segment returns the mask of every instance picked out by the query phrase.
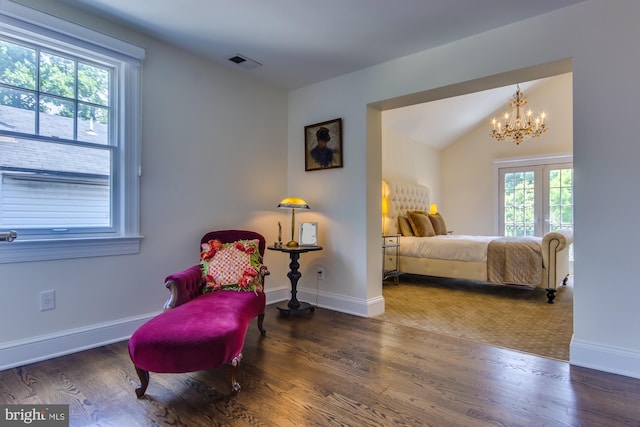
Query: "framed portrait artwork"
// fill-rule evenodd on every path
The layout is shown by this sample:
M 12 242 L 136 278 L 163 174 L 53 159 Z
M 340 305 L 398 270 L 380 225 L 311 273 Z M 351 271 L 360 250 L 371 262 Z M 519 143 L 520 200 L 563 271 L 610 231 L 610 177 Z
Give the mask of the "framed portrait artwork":
M 324 122 L 305 126 L 305 171 L 310 171 L 343 167 L 342 130 L 342 119 L 338 118 Z

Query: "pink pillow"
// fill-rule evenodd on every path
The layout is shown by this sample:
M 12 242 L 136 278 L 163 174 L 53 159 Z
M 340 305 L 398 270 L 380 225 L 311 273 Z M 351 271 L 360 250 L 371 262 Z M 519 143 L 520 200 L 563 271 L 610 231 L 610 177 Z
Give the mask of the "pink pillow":
M 222 243 L 216 239 L 202 244 L 201 258 L 200 262 L 204 286 L 203 293 L 226 289 L 232 289 L 244 291 L 262 291 L 262 281 L 261 270 L 267 268 L 262 265 L 259 250 L 259 243 L 258 239 L 250 240 L 241 240 L 230 243 Z

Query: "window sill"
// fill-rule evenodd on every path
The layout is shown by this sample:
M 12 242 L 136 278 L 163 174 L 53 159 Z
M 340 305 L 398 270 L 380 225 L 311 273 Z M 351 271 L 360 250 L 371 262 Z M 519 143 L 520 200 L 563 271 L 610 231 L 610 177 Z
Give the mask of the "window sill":
M 9 243 L 0 243 L 0 264 L 34 261 L 53 260 L 92 257 L 134 254 L 139 253 L 140 243 L 142 236 L 131 236 L 125 237 L 82 238 L 45 240 L 26 240 L 22 241 L 18 239 Z

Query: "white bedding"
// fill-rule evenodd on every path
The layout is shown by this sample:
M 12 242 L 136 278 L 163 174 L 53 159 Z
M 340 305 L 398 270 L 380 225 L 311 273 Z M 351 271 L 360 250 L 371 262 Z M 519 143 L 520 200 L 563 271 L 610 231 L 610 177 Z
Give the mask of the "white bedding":
M 488 260 L 490 242 L 504 237 L 493 236 L 446 235 L 431 237 L 400 237 L 399 257 L 399 268 L 403 273 L 489 282 L 489 265 L 499 265 L 499 261 L 495 256 L 497 251 L 491 250 L 491 260 Z M 382 185 L 383 205 L 386 211 L 383 215 L 383 234 L 400 234 L 399 217 L 406 217 L 408 211 L 429 211 L 430 207 L 429 192 L 428 188 L 414 182 L 400 179 L 392 180 L 384 179 Z M 548 302 L 552 304 L 558 284 L 565 284 L 569 273 L 569 254 L 570 246 L 573 242 L 573 230 L 558 230 L 546 234 L 543 238 L 539 238 L 542 255 L 542 270 L 539 283 L 534 285 L 547 289 Z M 509 263 L 509 267 L 518 268 Z M 530 278 L 525 283 L 531 283 Z M 510 281 L 504 284 L 514 284 Z
M 431 237 L 411 237 L 407 236 L 401 237 L 401 242 L 399 250 L 401 256 L 421 258 L 430 258 L 474 262 L 487 262 L 487 250 L 489 242 L 502 237 L 496 236 L 449 235 L 439 235 Z

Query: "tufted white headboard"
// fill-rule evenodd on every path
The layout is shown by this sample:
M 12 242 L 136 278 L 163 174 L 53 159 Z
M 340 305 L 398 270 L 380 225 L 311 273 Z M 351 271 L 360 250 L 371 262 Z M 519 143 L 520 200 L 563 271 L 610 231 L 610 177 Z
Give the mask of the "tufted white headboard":
M 429 211 L 430 199 L 429 189 L 427 187 L 412 181 L 389 179 L 385 178 L 382 182 L 382 189 L 383 209 L 386 202 L 387 212 L 383 219 L 383 232 L 386 234 L 394 234 L 399 233 L 398 216 L 406 216 L 406 211 L 417 210 Z

